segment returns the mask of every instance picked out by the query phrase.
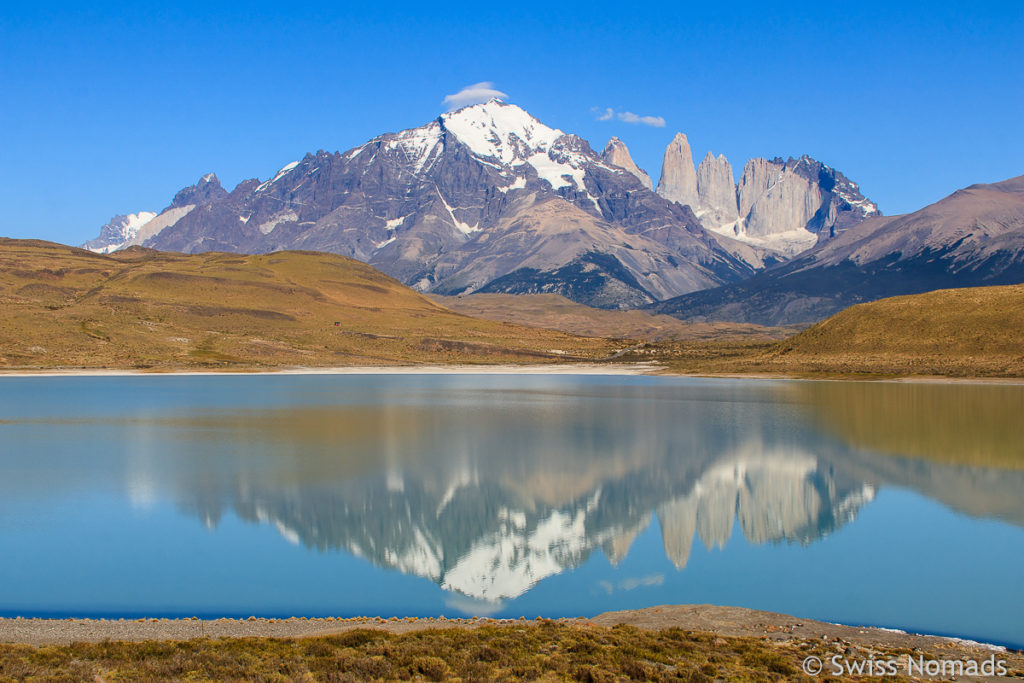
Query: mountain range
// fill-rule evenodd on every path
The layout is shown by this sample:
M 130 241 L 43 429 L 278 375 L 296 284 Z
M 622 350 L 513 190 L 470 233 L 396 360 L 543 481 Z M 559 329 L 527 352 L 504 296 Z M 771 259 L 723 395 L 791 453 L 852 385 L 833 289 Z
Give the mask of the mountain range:
M 269 181 L 245 180 L 228 193 L 212 172 L 178 193 L 169 206 L 152 217 L 148 211 L 114 218 L 86 248 L 106 252 L 135 245 L 189 253 L 212 251 L 259 253 L 296 249 L 331 252 L 362 260 L 420 291 L 440 294 L 491 293 L 559 293 L 575 301 L 605 308 L 633 308 L 745 280 L 811 246 L 827 243 L 879 211 L 843 174 L 811 158 L 748 160 L 737 184 L 727 159 L 709 155 L 695 168 L 686 135 L 678 134 L 668 146 L 658 186 L 633 162 L 625 145 L 614 137 L 600 155 L 582 138 L 548 127 L 517 106 L 494 100 L 445 114 L 423 126 L 380 136 L 344 153 L 319 151 L 282 167 Z
M 787 262 L 770 267 L 747 280 L 670 299 L 651 307 L 657 312 L 689 320 L 706 321 L 723 320 L 773 325 L 818 321 L 851 305 L 896 295 L 921 293 L 938 289 L 1023 283 L 1024 279 L 1024 175 L 998 183 L 972 185 L 918 211 L 901 216 L 874 216 L 845 230 Z

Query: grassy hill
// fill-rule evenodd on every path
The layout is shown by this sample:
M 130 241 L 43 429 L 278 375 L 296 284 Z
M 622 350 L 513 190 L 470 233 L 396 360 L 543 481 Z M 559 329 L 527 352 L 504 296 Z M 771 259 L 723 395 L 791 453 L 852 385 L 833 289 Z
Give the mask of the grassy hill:
M 677 361 L 674 366 L 677 370 L 707 372 L 774 372 L 809 375 L 857 375 L 890 376 L 919 375 L 998 377 L 1024 377 L 1024 285 L 939 290 L 923 294 L 894 297 L 853 306 L 783 341 L 729 358 L 714 354 L 692 361 Z
M 667 315 L 655 314 L 639 310 L 611 310 L 595 308 L 574 302 L 558 294 L 475 294 L 463 296 L 445 296 L 431 295 L 432 299 L 453 310 L 475 317 L 557 330 L 578 335 L 638 340 L 682 339 L 691 340 L 734 338 L 781 339 L 797 331 L 800 327 L 774 328 L 745 323 L 713 322 L 685 322 Z
M 312 252 L 284 252 L 262 255 L 212 253 L 188 255 L 134 248 L 107 256 L 44 241 L 0 239 L 0 368 L 149 368 L 314 366 L 436 363 L 553 362 L 568 359 L 597 359 L 614 352 L 612 342 L 467 317 L 449 310 L 361 262 L 339 256 Z
M 872 372 L 890 374 L 922 374 L 996 376 L 1024 376 L 1024 285 L 939 290 L 923 294 L 894 297 L 851 307 L 781 343 L 770 354 L 770 364 L 784 366 L 800 366 L 834 372 Z

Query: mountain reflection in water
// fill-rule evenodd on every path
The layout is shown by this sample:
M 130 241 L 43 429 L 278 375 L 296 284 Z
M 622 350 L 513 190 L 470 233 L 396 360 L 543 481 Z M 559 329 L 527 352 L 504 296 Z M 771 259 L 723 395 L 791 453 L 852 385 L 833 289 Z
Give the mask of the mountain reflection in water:
M 737 526 L 750 544 L 810 544 L 851 522 L 883 486 L 908 488 L 964 514 L 1024 525 L 1024 426 L 1024 387 L 830 382 L 755 382 L 645 378 L 359 376 L 355 377 L 83 378 L 76 380 L 7 380 L 17 391 L 0 392 L 0 438 L 7 454 L 0 494 L 8 501 L 62 497 L 67 491 L 112 491 L 139 507 L 166 499 L 214 529 L 230 510 L 243 520 L 274 525 L 285 540 L 322 551 L 345 551 L 383 567 L 428 578 L 446 590 L 493 606 L 522 595 L 542 579 L 579 566 L 598 549 L 615 565 L 626 557 L 635 539 L 657 519 L 666 556 L 682 571 L 690 559 L 695 536 L 707 549 L 724 548 Z M 54 402 L 52 386 L 60 386 L 62 401 Z M 98 385 L 105 401 L 93 400 Z
M 296 405 L 187 409 L 155 417 L 118 414 L 103 419 L 119 427 L 129 496 L 169 498 L 212 528 L 229 508 L 245 521 L 272 523 L 287 540 L 323 551 L 344 550 L 381 566 L 428 578 L 444 588 L 490 604 L 521 595 L 542 579 L 580 565 L 598 548 L 615 564 L 625 558 L 635 537 L 657 517 L 666 554 L 678 569 L 686 567 L 695 535 L 708 549 L 725 547 L 736 523 L 750 543 L 811 543 L 851 521 L 882 485 L 909 487 L 965 513 L 1024 524 L 1020 426 L 1010 417 L 1024 414 L 1021 387 L 965 387 L 943 396 L 944 387 L 814 382 L 586 382 L 579 385 L 541 378 L 439 379 L 406 378 L 368 388 L 350 378 L 300 394 Z M 920 443 L 928 443 L 936 414 L 970 432 L 971 421 L 980 419 L 980 429 L 961 438 L 972 446 L 959 464 L 955 441 L 934 460 L 921 459 Z M 885 427 L 875 434 L 865 426 L 875 422 Z

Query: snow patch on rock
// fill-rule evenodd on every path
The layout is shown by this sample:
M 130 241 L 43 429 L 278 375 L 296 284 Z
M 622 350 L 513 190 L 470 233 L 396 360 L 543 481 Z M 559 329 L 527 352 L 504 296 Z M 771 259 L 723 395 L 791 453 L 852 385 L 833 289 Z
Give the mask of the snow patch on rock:
M 733 222 L 718 226 L 711 223 L 705 223 L 704 228 L 751 245 L 761 247 L 777 253 L 785 257 L 790 258 L 808 249 L 816 244 L 819 236 L 802 227 L 785 231 L 758 236 L 749 234 L 746 229 L 746 222 L 742 218 Z
M 281 168 L 271 180 L 263 183 L 256 188 L 255 192 L 259 192 L 263 191 L 276 182 L 285 175 L 298 166 L 299 162 L 297 161 L 293 161 Z
M 387 141 L 384 146 L 390 151 L 398 152 L 406 163 L 412 164 L 414 174 L 419 174 L 429 167 L 437 157 L 436 151 L 440 143 L 442 135 L 441 127 L 436 121 L 423 127 L 403 131 Z
M 140 227 L 134 237 L 121 246 L 127 246 L 142 245 L 148 240 L 156 236 L 166 229 L 174 225 L 194 209 L 196 205 L 192 204 L 168 209 L 157 216 Z
M 292 211 L 288 211 L 276 215 L 269 220 L 259 225 L 258 228 L 261 233 L 265 235 L 271 233 L 280 223 L 293 222 L 298 220 L 298 217 L 296 213 Z

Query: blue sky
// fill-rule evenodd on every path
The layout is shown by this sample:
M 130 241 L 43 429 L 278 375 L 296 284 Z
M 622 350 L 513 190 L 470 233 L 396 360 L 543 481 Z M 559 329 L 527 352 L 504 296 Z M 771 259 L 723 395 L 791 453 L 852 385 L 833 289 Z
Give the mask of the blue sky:
M 1024 173 L 1024 14 L 1021 2 L 960 3 L 677 3 L 367 3 L 354 6 L 315 3 L 182 3 L 167 8 L 154 4 L 5 6 L 0 23 L 0 235 L 81 243 L 116 213 L 163 209 L 177 190 L 213 170 L 229 190 L 242 179 L 267 176 L 310 150 L 347 150 L 381 133 L 422 125 L 444 111 L 443 98 L 473 83 L 488 81 L 548 125 L 579 134 L 599 150 L 613 134 L 625 140 L 638 164 L 657 178 L 664 149 L 676 130 L 689 135 L 696 162 L 709 150 L 727 155 L 738 173 L 747 157 L 809 154 L 847 174 L 886 214 L 912 211 L 970 183 L 996 181 Z M 608 109 L 664 119 L 664 127 L 598 117 Z

